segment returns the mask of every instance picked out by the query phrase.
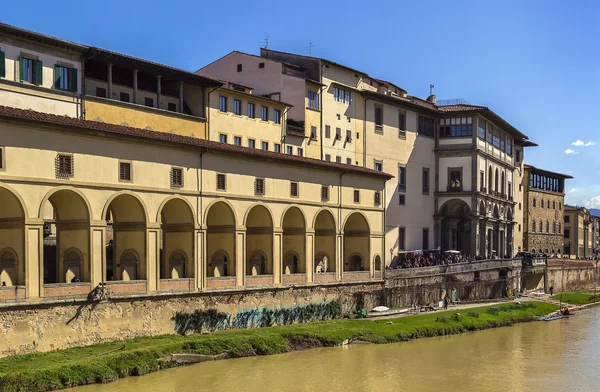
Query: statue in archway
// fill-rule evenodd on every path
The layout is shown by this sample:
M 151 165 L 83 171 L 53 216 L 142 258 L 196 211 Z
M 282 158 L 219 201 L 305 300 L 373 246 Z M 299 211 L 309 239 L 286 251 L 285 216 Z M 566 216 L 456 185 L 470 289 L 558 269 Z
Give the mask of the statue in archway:
M 323 273 L 326 273 L 327 271 L 328 263 L 327 265 L 328 261 L 328 260 L 327 256 L 324 256 L 322 261 L 323 265 Z

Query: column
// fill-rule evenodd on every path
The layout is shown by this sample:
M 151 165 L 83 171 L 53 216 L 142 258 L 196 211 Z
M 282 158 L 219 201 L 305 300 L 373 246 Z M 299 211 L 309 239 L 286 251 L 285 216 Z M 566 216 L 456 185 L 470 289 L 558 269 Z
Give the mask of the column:
M 283 230 L 280 228 L 276 228 L 273 233 L 273 267 L 274 285 L 280 285 L 282 280 L 281 276 L 282 274 L 282 254 L 283 240 L 282 242 L 283 234 Z
M 183 81 L 180 82 L 179 91 L 179 111 L 180 113 L 184 113 L 184 85 Z
M 315 243 L 315 233 L 314 229 L 309 229 L 306 233 L 306 268 L 307 282 L 310 283 L 314 281 L 314 272 L 315 268 L 314 263 L 315 253 L 314 255 Z
M 29 224 L 25 225 L 25 242 L 26 240 L 24 257 L 25 263 L 25 274 L 26 296 L 28 298 L 40 298 L 43 294 L 43 223 L 37 224 Z
M 135 69 L 133 71 L 133 103 L 137 104 L 139 102 L 137 101 L 138 95 L 138 71 L 139 70 Z
M 161 77 L 159 74 L 157 77 L 157 97 L 156 108 L 160 108 L 161 96 Z
M 96 287 L 101 282 L 106 282 L 106 222 L 100 222 L 97 224 L 92 224 L 90 228 L 90 247 L 91 253 L 89 258 L 90 262 L 90 274 L 92 287 Z
M 441 229 L 440 218 L 435 216 L 434 221 L 434 248 L 440 248 L 441 250 Z
M 235 248 L 236 276 L 236 287 L 242 287 L 245 285 L 246 267 L 246 230 L 241 230 L 237 229 L 236 232 Z
M 343 278 L 344 256 L 344 249 L 343 244 L 345 240 L 343 234 L 336 234 L 336 261 L 335 259 L 336 266 L 336 279 L 340 282 Z
M 114 66 L 110 63 L 108 64 L 108 68 L 107 93 L 107 98 L 112 99 L 112 83 L 113 79 L 112 74 L 112 66 Z
M 147 290 L 150 291 L 155 291 L 160 289 L 160 240 L 160 227 L 148 227 L 146 231 L 147 233 L 147 251 L 146 255 L 147 261 L 146 268 Z
M 480 233 L 479 224 L 479 219 L 476 217 L 472 217 L 471 220 L 471 227 L 470 236 L 471 242 L 469 251 L 472 256 L 478 256 L 479 254 L 479 231 Z
M 206 287 L 206 268 L 205 261 L 208 259 L 206 254 L 207 248 L 205 243 L 206 237 L 206 229 L 196 229 L 195 232 L 195 242 L 194 246 L 195 252 L 195 284 L 194 291 L 203 291 Z

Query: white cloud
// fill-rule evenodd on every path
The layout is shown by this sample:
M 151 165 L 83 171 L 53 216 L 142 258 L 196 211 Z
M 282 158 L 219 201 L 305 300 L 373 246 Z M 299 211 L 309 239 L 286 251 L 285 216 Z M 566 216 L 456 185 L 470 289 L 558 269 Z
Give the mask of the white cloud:
M 569 148 L 565 150 L 564 149 L 564 153 L 568 155 L 573 155 L 578 154 L 580 153 L 576 151 Z
M 570 190 L 566 193 L 572 193 L 578 191 L 576 190 L 578 189 L 574 188 Z
M 585 207 L 590 208 L 600 208 L 600 196 L 596 196 L 591 199 L 586 201 L 583 203 Z
M 572 146 L 581 147 L 587 147 L 591 146 L 596 145 L 596 142 L 592 141 L 585 142 L 579 139 L 571 143 Z

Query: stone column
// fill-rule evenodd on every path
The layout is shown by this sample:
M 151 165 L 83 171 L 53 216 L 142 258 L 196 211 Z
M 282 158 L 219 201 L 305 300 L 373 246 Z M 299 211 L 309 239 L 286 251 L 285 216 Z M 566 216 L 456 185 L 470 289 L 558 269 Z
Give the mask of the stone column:
M 147 259 L 146 268 L 147 290 L 150 292 L 155 291 L 160 289 L 160 236 L 161 228 L 157 225 L 146 228 L 147 247 L 146 256 Z
M 107 98 L 112 99 L 112 84 L 113 80 L 112 73 L 112 66 L 113 66 L 110 62 L 108 65 L 108 71 L 107 90 Z
M 238 229 L 236 230 L 235 251 L 236 273 L 236 287 L 243 287 L 245 284 L 245 278 L 247 273 L 246 268 L 246 230 Z
M 195 229 L 195 278 L 196 282 L 195 287 L 195 291 L 201 291 L 205 290 L 206 286 L 207 272 L 207 266 L 206 262 L 207 258 L 206 236 L 206 229 L 202 228 L 203 229 Z
M 470 254 L 473 256 L 479 256 L 479 235 L 480 231 L 479 218 L 477 217 L 472 217 L 471 220 L 471 230 L 470 235 L 471 239 L 470 250 Z
M 280 285 L 282 281 L 282 276 L 283 239 L 283 230 L 280 228 L 276 228 L 273 233 L 273 270 L 274 282 L 272 282 L 276 285 Z
M 156 108 L 160 108 L 161 96 L 161 77 L 159 74 L 157 77 L 157 97 Z
M 96 287 L 101 282 L 105 282 L 107 278 L 106 273 L 106 221 L 99 221 L 99 222 L 91 224 L 90 231 L 90 275 L 92 287 Z
M 344 243 L 345 239 L 343 234 L 336 234 L 336 258 L 335 262 L 336 268 L 336 277 L 339 282 L 343 279 L 344 255 Z
M 184 85 L 183 81 L 180 82 L 179 91 L 179 111 L 180 113 L 184 113 Z
M 314 252 L 315 246 L 315 233 L 314 229 L 308 229 L 306 233 L 306 268 L 307 282 L 310 283 L 314 281 L 314 269 L 315 271 L 314 260 L 315 256 Z
M 24 250 L 25 272 L 26 298 L 40 298 L 43 294 L 43 221 L 39 223 L 25 225 L 25 245 Z
M 133 103 L 136 104 L 139 102 L 137 100 L 138 96 L 138 71 L 139 70 L 135 69 L 133 71 Z

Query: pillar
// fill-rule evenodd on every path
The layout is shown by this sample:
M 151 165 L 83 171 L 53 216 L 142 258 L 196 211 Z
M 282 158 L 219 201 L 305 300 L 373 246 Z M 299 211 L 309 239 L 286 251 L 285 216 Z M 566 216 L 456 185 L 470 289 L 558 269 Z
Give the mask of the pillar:
M 105 282 L 107 277 L 106 276 L 106 223 L 102 222 L 97 224 L 92 224 L 90 228 L 90 276 L 91 280 L 90 280 L 92 287 L 96 287 L 101 282 Z
M 343 234 L 336 234 L 336 261 L 335 259 L 336 266 L 336 280 L 341 281 L 343 277 L 344 255 L 344 249 L 343 244 L 345 239 Z
M 150 291 L 155 291 L 160 289 L 160 227 L 150 227 L 146 229 L 147 247 L 146 256 L 147 260 L 146 268 L 147 290 Z
M 107 98 L 112 99 L 112 83 L 113 79 L 112 74 L 112 63 L 109 63 L 108 66 L 108 71 L 107 90 Z
M 157 77 L 157 97 L 156 108 L 160 108 L 161 96 L 161 77 L 159 74 Z
M 314 264 L 315 254 L 315 233 L 314 229 L 310 229 L 312 230 L 307 230 L 306 235 L 306 268 L 307 282 L 310 283 L 314 281 L 314 272 L 315 268 Z
M 434 248 L 440 248 L 441 250 L 441 225 L 440 218 L 436 217 L 434 219 Z
M 183 81 L 180 82 L 179 91 L 179 111 L 180 113 L 184 113 L 184 85 Z
M 137 97 L 138 99 L 138 71 L 139 70 L 135 69 L 133 71 L 133 103 L 137 104 L 138 102 Z
M 207 259 L 206 252 L 207 248 L 205 243 L 206 235 L 206 229 L 199 229 L 195 231 L 194 241 L 195 241 L 194 247 L 195 271 L 195 282 L 194 291 L 203 291 L 206 287 L 206 267 L 205 263 Z
M 236 287 L 242 287 L 245 285 L 246 269 L 246 230 L 241 230 L 237 229 L 235 236 L 235 251 L 236 273 Z
M 469 251 L 471 255 L 476 256 L 480 255 L 479 254 L 479 234 L 480 230 L 479 225 L 479 220 L 477 217 L 473 217 L 472 219 L 471 217 L 471 225 L 470 238 L 471 242 Z
M 24 251 L 25 269 L 26 298 L 38 298 L 42 296 L 43 292 L 43 223 L 37 224 L 29 224 L 25 225 L 25 247 Z
M 282 281 L 282 270 L 283 234 L 283 230 L 280 228 L 276 228 L 273 233 L 273 267 L 274 285 L 280 285 Z

